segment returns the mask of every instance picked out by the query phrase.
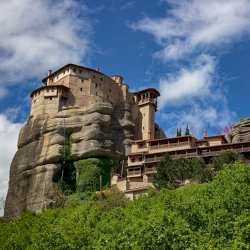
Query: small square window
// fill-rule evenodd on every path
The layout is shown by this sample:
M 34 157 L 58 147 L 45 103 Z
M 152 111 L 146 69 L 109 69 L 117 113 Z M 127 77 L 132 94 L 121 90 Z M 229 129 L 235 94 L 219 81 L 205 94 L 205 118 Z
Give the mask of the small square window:
M 81 91 L 84 89 L 80 88 L 80 92 Z
M 50 97 L 50 100 L 52 100 L 52 97 Z
M 131 162 L 135 162 L 135 158 L 133 158 L 132 157 Z
M 103 81 L 103 78 L 100 78 L 101 81 Z

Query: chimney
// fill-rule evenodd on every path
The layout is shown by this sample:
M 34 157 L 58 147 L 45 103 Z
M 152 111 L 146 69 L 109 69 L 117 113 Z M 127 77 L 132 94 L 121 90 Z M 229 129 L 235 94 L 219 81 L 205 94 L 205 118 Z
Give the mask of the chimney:
M 48 70 L 48 75 L 49 77 L 52 73 L 52 70 Z
M 205 128 L 203 131 L 203 138 L 207 137 L 207 132 Z

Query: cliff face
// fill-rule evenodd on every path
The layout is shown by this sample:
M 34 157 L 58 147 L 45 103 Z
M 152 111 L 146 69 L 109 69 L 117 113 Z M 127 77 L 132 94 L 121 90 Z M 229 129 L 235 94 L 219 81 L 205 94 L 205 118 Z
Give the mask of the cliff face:
M 233 130 L 231 134 L 232 134 L 232 143 L 242 142 L 249 141 L 250 141 L 250 117 L 248 118 L 242 119 L 237 123 L 234 125 Z
M 72 151 L 73 159 L 77 160 L 93 156 L 107 156 L 117 160 L 123 159 L 124 155 L 128 153 L 130 140 L 134 138 L 134 125 L 131 114 L 131 105 L 127 103 L 121 103 L 113 107 L 109 102 L 98 102 L 84 108 L 68 107 L 55 114 L 38 115 L 30 118 L 21 130 L 19 135 L 18 146 L 18 150 L 13 159 L 10 170 L 9 188 L 6 201 L 5 212 L 5 216 L 9 217 L 18 216 L 24 211 L 28 210 L 41 211 L 44 207 L 46 202 L 47 207 L 54 202 L 55 193 L 53 189 L 52 179 L 55 173 L 61 167 L 60 160 L 61 160 L 60 149 L 64 144 L 67 136 L 70 136 L 72 144 Z

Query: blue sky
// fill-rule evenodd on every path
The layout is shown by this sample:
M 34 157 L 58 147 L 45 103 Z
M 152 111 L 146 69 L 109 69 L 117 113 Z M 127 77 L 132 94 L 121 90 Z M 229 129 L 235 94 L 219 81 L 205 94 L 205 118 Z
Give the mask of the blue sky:
M 15 151 L 19 129 L 28 117 L 30 104 L 29 93 L 40 84 L 48 69 L 55 70 L 67 63 L 73 63 L 99 69 L 107 75 L 119 74 L 124 76 L 125 82 L 129 84 L 131 92 L 147 87 L 157 88 L 161 93 L 157 115 L 157 121 L 169 137 L 174 135 L 177 127 L 189 125 L 193 135 L 200 138 L 202 129 L 206 128 L 210 134 L 221 132 L 228 122 L 234 123 L 239 119 L 249 116 L 250 66 L 250 0 L 185 0 L 181 1 L 167 0 L 94 0 L 90 1 L 78 0 L 35 0 L 11 0 L 1 3 L 0 16 L 0 134 L 0 196 L 6 192 L 9 165 Z

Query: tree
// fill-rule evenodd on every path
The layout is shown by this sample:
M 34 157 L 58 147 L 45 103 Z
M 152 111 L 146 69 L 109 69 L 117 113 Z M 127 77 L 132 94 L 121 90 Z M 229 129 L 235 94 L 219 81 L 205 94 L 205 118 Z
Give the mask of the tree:
M 58 188 L 62 191 L 68 194 L 74 192 L 76 188 L 76 172 L 71 152 L 71 144 L 70 139 L 68 139 L 66 144 L 60 148 L 61 160 L 61 167 L 55 175 L 53 179 L 54 182 L 57 183 Z
M 223 130 L 225 135 L 226 135 L 226 137 L 230 143 L 232 140 L 232 134 L 234 126 L 234 124 L 230 122 L 228 122 L 228 123 L 224 128 Z
M 190 135 L 190 130 L 188 126 L 188 124 L 185 131 L 185 135 L 187 136 Z
M 102 157 L 96 158 L 98 157 L 94 158 L 89 158 L 81 160 L 75 163 L 76 168 L 77 172 L 76 188 L 77 192 L 93 191 L 97 191 L 101 189 L 100 185 L 104 186 L 109 184 L 110 180 L 110 173 L 111 169 L 113 166 L 113 162 L 110 158 Z M 101 180 L 100 178 L 101 175 Z
M 182 136 L 181 128 L 178 129 L 177 127 L 177 131 L 176 135 L 177 137 Z
M 212 158 L 212 163 L 215 171 L 218 171 L 222 169 L 224 164 L 228 164 L 233 163 L 237 161 L 241 161 L 245 159 L 244 158 L 242 155 L 232 151 L 228 150 L 229 151 L 225 151 L 220 154 L 219 155 Z
M 157 164 L 157 172 L 154 177 L 153 180 L 154 185 L 159 189 L 166 188 L 171 189 L 181 186 L 179 185 L 184 185 L 187 180 L 191 182 L 196 182 L 200 183 L 210 181 L 212 177 L 211 171 L 207 168 L 205 163 L 202 158 L 197 158 L 191 159 L 179 158 L 174 160 L 167 154 L 161 162 Z

